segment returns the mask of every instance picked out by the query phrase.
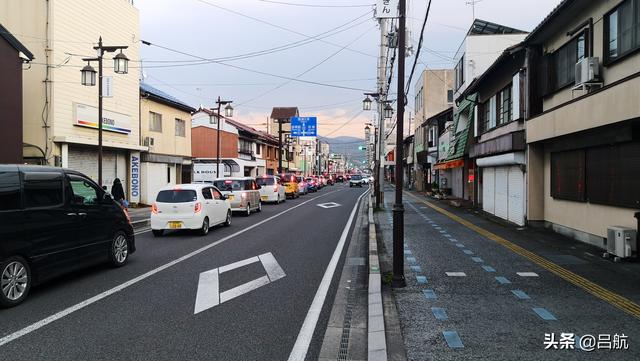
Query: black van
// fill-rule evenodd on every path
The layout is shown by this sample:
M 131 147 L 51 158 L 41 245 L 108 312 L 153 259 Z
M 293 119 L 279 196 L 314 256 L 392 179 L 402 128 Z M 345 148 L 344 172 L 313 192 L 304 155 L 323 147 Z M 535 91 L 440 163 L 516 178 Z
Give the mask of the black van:
M 23 165 L 0 165 L 0 307 L 10 307 L 19 304 L 26 298 L 32 285 L 70 271 L 95 263 L 109 261 L 113 266 L 120 267 L 126 263 L 130 254 L 135 253 L 135 242 L 133 230 L 128 214 L 111 196 L 89 178 L 78 172 L 61 168 Z

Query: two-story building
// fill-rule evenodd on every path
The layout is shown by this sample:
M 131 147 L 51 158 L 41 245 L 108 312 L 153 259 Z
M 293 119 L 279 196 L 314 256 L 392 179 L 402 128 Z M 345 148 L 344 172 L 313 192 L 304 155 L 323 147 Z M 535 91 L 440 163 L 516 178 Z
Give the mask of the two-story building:
M 528 81 L 528 117 L 526 124 L 528 151 L 527 168 L 528 193 L 527 214 L 529 221 L 541 222 L 557 231 L 603 248 L 608 226 L 617 225 L 636 228 L 634 214 L 640 207 L 640 0 L 612 0 L 608 1 L 564 0 L 526 38 L 528 71 L 533 74 Z
M 416 171 L 415 188 L 419 191 L 432 191 L 434 187 L 439 189 L 440 181 L 440 171 L 436 169 L 436 165 L 439 161 L 444 160 L 444 157 L 440 157 L 440 150 L 439 143 L 442 137 L 446 140 L 443 145 L 448 148 L 448 133 L 443 137 L 443 135 L 452 124 L 453 116 L 453 107 L 450 107 L 424 120 L 416 129 L 415 138 L 415 153 Z
M 140 188 L 140 203 L 147 204 L 152 204 L 160 188 L 169 185 L 191 182 L 191 115 L 195 109 L 176 98 L 146 83 L 140 83 L 140 104 L 142 144 L 149 149 L 141 153 L 139 178 Z
M 212 180 L 212 179 L 231 176 L 244 176 L 244 171 L 237 162 L 239 137 L 238 130 L 234 125 L 229 123 L 227 118 L 223 116 L 218 117 L 215 112 L 201 106 L 191 117 L 192 123 L 192 138 L 191 145 L 193 161 L 193 181 L 199 181 Z M 220 141 L 220 166 L 217 162 L 218 156 L 218 128 L 220 131 L 219 139 Z M 218 176 L 218 167 L 221 173 Z
M 98 181 L 98 86 L 82 86 L 80 69 L 87 64 L 79 54 L 89 55 L 96 54 L 95 47 L 101 37 L 105 46 L 128 46 L 122 53 L 130 59 L 139 59 L 140 33 L 139 12 L 131 0 L 92 2 L 90 11 L 72 1 L 21 0 L 0 2 L 0 23 L 10 30 L 20 42 L 29 44 L 29 48 L 38 62 L 23 71 L 22 98 L 30 100 L 23 103 L 23 142 L 28 146 L 23 149 L 23 162 L 61 166 L 80 171 Z M 140 144 L 139 107 L 139 73 L 131 70 L 126 74 L 118 74 L 114 72 L 112 59 L 117 53 L 104 53 L 104 77 L 112 86 L 112 92 L 106 92 L 103 101 L 103 156 L 102 161 L 103 185 L 110 186 L 116 177 L 121 179 L 129 199 L 136 203 L 131 177 L 132 171 L 131 166 L 146 148 Z
M 0 89 L 0 126 L 3 130 L 0 134 L 0 163 L 22 163 L 23 159 L 23 100 L 22 96 L 23 72 L 22 68 L 23 64 L 31 61 L 35 58 L 32 53 L 0 23 L 0 79 L 3 79 L 3 85 Z

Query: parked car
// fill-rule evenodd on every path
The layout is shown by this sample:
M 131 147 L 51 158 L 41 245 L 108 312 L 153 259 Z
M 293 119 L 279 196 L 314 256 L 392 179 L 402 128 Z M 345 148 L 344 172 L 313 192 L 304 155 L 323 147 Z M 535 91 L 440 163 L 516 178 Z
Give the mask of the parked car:
M 351 176 L 349 182 L 349 186 L 352 187 L 356 186 L 361 187 L 364 183 L 364 181 L 362 175 L 357 174 Z
M 133 228 L 127 211 L 96 183 L 80 172 L 54 167 L 18 165 L 0 165 L 0 307 L 16 306 L 25 300 L 33 286 L 70 271 L 96 263 L 108 261 L 112 266 L 119 267 L 125 265 L 136 249 Z
M 336 182 L 343 183 L 345 179 L 343 175 L 340 175 L 336 176 Z
M 298 184 L 299 194 L 305 195 L 309 193 L 309 191 L 307 183 L 305 180 L 305 178 L 301 176 L 296 176 L 296 177 Z
M 264 175 L 256 178 L 256 183 L 261 187 L 259 190 L 262 202 L 273 202 L 277 204 L 286 200 L 285 186 L 281 182 L 281 178 L 278 176 L 268 175 Z
M 228 200 L 230 202 L 231 210 L 235 212 L 242 212 L 245 216 L 249 216 L 253 211 L 260 212 L 262 208 L 261 196 L 259 191 L 261 187 L 257 184 L 254 178 L 250 177 L 233 177 L 229 178 L 223 178 L 214 180 L 214 184 Z
M 324 177 L 326 181 L 326 184 L 332 186 L 335 184 L 335 177 L 332 175 L 328 175 Z
M 309 192 L 317 192 L 318 190 L 318 185 L 316 181 L 312 177 L 308 177 L 304 179 L 307 184 L 307 188 Z
M 165 230 L 176 230 L 183 229 L 198 230 L 201 235 L 207 235 L 211 227 L 222 224 L 228 227 L 231 223 L 231 213 L 230 204 L 226 197 L 214 186 L 204 183 L 194 184 L 171 185 L 161 188 L 152 206 L 151 221 L 151 228 L 154 236 L 159 237 L 163 235 Z
M 298 198 L 300 194 L 299 189 L 297 178 L 294 174 L 283 174 L 281 177 L 281 181 L 282 181 L 285 187 L 285 191 L 286 197 L 293 198 Z

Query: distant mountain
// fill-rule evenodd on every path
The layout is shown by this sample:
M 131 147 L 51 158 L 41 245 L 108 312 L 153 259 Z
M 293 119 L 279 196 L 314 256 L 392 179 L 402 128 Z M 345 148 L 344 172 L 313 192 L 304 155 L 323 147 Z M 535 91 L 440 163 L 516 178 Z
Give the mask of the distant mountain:
M 342 154 L 346 155 L 352 162 L 357 163 L 358 161 L 361 162 L 366 159 L 366 152 L 357 148 L 360 146 L 364 146 L 365 142 L 363 138 L 352 137 L 346 136 L 338 136 L 340 137 L 328 138 L 322 138 L 322 142 L 323 141 L 330 144 L 330 153 Z

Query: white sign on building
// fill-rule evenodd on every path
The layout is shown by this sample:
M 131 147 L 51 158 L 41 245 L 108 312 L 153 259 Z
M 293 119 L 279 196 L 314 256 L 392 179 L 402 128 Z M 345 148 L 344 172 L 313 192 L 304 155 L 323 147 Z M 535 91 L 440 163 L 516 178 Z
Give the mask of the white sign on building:
M 399 18 L 399 10 L 398 8 L 399 4 L 399 0 L 377 0 L 376 13 L 376 18 Z
M 113 132 L 125 134 L 131 134 L 131 125 L 132 121 L 129 115 L 114 112 L 106 110 L 103 110 L 103 130 Z M 98 109 L 92 106 L 76 103 L 74 103 L 74 109 L 75 125 L 89 128 L 98 129 Z
M 132 151 L 130 154 L 130 200 L 129 198 L 130 203 L 139 203 L 140 201 L 140 152 L 136 152 Z

